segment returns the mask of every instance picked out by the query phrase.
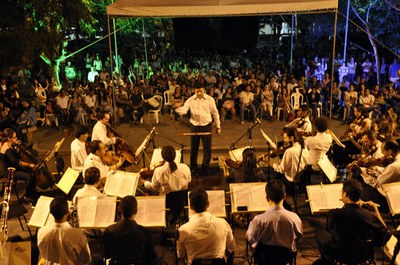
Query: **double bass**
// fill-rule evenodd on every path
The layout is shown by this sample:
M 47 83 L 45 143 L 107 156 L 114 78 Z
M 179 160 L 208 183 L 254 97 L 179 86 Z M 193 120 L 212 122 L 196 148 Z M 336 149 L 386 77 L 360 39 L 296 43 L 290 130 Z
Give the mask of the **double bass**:
M 132 164 L 137 162 L 137 160 L 135 154 L 136 150 L 132 147 L 125 141 L 122 138 L 121 134 L 112 128 L 111 127 L 110 125 L 106 125 L 107 129 L 107 136 L 111 138 L 113 137 L 117 137 L 116 143 L 114 144 L 115 150 L 115 156 L 108 154 L 103 158 L 104 162 L 109 165 L 116 164 L 114 163 L 118 162 L 120 156 L 124 157 L 126 161 Z

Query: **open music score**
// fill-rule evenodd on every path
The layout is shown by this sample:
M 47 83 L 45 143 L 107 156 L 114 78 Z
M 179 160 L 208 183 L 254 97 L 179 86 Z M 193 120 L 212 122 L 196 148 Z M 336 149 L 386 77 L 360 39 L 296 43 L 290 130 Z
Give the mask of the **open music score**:
M 218 217 L 226 218 L 226 208 L 225 195 L 225 191 L 223 190 L 207 190 L 208 197 L 209 201 L 209 206 L 207 211 L 211 214 Z M 188 209 L 189 215 L 189 219 L 194 213 L 194 211 L 190 208 L 189 193 L 188 195 L 188 205 L 189 211 Z
M 263 212 L 267 210 L 269 206 L 266 197 L 265 190 L 266 182 L 257 182 L 253 183 L 230 183 L 231 211 L 232 214 L 239 213 L 260 212 Z
M 324 156 L 318 161 L 318 164 L 327 177 L 330 181 L 332 183 L 336 180 L 337 176 L 337 168 L 334 166 L 326 155 L 322 155 Z
M 394 249 L 398 240 L 395 236 L 391 236 L 391 237 L 384 247 L 384 251 L 387 256 L 391 259 L 392 258 L 394 253 Z M 396 265 L 400 265 L 400 255 L 397 255 L 395 262 Z M 398 232 L 400 230 L 400 226 L 398 226 L 397 229 Z
M 261 132 L 263 137 L 265 138 L 268 143 L 273 149 L 277 150 L 277 146 L 270 138 L 261 128 L 260 130 Z
M 54 198 L 52 197 L 45 196 L 41 196 L 38 200 L 28 224 L 29 226 L 36 227 L 40 228 L 51 223 L 54 223 L 54 218 L 50 213 L 50 205 Z
M 396 215 L 400 214 L 400 182 L 397 182 L 393 183 L 383 184 L 382 187 L 386 194 L 386 198 L 392 215 Z
M 342 208 L 344 204 L 341 199 L 342 198 L 341 194 L 343 184 L 340 183 L 336 184 L 328 184 L 310 185 L 306 186 L 308 196 L 310 205 L 311 213 L 313 214 L 326 212 L 332 209 Z
M 231 160 L 236 161 L 243 161 L 243 156 L 242 154 L 245 149 L 250 148 L 251 148 L 250 146 L 246 146 L 241 148 L 231 150 L 229 151 L 229 155 L 231 159 Z
M 138 204 L 138 211 L 135 217 L 135 221 L 140 225 L 147 227 L 166 227 L 166 196 L 139 196 L 136 197 Z
M 79 172 L 75 170 L 70 167 L 68 167 L 68 168 L 63 175 L 59 182 L 55 184 L 56 186 L 66 194 L 68 194 L 75 183 L 79 175 Z
M 114 171 L 107 177 L 104 189 L 104 193 L 108 195 L 119 197 L 124 197 L 128 195 L 135 195 L 140 175 L 140 172 Z
M 86 197 L 77 197 L 77 214 L 79 222 L 79 227 L 84 228 L 105 228 L 114 223 L 115 222 L 116 208 L 116 197 L 108 197 L 104 196 L 100 197 L 94 196 L 88 196 Z
M 155 164 L 156 164 L 161 161 L 163 161 L 162 155 L 161 154 L 162 148 L 158 148 L 154 149 L 150 164 L 150 168 L 153 168 Z M 175 150 L 176 152 L 175 163 L 179 164 L 181 162 L 182 152 L 181 154 L 181 149 Z

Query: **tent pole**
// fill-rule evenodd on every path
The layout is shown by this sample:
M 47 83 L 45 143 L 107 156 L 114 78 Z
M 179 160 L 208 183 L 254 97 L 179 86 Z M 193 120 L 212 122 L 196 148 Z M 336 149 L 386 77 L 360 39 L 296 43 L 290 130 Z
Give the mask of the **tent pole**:
M 332 48 L 332 52 L 331 71 L 331 86 L 330 90 L 329 115 L 329 128 L 331 128 L 332 109 L 333 97 L 332 99 L 333 93 L 334 74 L 334 68 L 335 64 L 334 60 L 335 60 L 336 39 L 337 35 L 337 25 L 338 13 L 338 9 L 336 8 L 334 12 L 335 12 L 334 31 L 334 35 Z
M 110 19 L 109 15 L 107 13 L 108 32 L 109 53 L 110 59 L 111 76 L 112 86 L 112 104 L 114 112 L 114 124 L 118 123 L 117 122 L 117 116 L 115 100 L 115 90 L 114 73 L 114 69 L 112 47 L 111 35 L 110 32 L 111 32 Z M 113 33 L 116 34 L 116 32 Z
M 345 63 L 347 60 L 347 46 L 348 30 L 349 15 L 350 5 L 350 0 L 348 0 L 347 7 L 346 19 L 345 34 L 344 46 L 343 59 Z
M 290 48 L 291 46 L 290 57 L 290 72 L 291 74 L 293 73 L 292 69 L 293 71 L 293 57 L 294 41 L 294 13 L 292 13 L 291 20 L 292 18 L 291 23 L 291 44 Z
M 144 41 L 145 55 L 146 69 L 144 73 L 145 75 L 144 79 L 147 79 L 148 77 L 149 66 L 148 65 L 148 60 L 147 47 L 146 34 L 145 27 L 144 18 L 142 18 L 143 31 Z

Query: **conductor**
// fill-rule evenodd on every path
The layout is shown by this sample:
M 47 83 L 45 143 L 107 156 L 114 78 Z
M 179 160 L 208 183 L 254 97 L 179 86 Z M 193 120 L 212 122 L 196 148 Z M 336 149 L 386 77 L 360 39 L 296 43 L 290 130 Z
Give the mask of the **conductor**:
M 192 173 L 197 173 L 198 167 L 197 161 L 200 139 L 202 140 L 203 146 L 203 160 L 201 170 L 202 175 L 209 175 L 209 166 L 211 158 L 211 153 L 212 135 L 211 137 L 212 124 L 213 118 L 216 125 L 216 133 L 221 134 L 221 126 L 219 114 L 214 99 L 205 93 L 205 88 L 198 84 L 195 89 L 195 94 L 186 100 L 183 106 L 176 109 L 176 112 L 181 115 L 185 114 L 190 110 L 191 115 L 190 119 L 191 129 L 191 133 L 209 133 L 209 135 L 191 135 L 191 145 L 190 166 Z

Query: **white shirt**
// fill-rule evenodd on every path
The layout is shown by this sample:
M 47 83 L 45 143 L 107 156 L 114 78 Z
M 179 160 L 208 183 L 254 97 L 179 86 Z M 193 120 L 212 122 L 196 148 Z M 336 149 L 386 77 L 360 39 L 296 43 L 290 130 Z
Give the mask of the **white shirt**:
M 46 260 L 45 265 L 57 265 L 55 264 L 64 265 L 88 264 L 90 263 L 90 251 L 86 237 L 80 229 L 71 227 L 67 222 L 62 223 L 56 223 L 40 228 L 37 235 L 37 239 L 40 255 Z
M 177 243 L 177 253 L 180 258 L 187 256 L 189 265 L 190 265 L 195 258 L 220 258 L 224 257 L 226 249 L 231 252 L 237 247 L 232 232 L 231 228 L 228 223 L 224 219 L 216 217 L 207 212 L 193 214 L 189 221 L 189 222 L 183 225 L 179 229 L 179 239 Z
M 171 174 L 169 167 L 169 163 L 165 162 L 164 166 L 157 167 L 154 172 L 151 182 L 147 180 L 144 184 L 146 188 L 149 188 L 160 193 L 160 195 L 175 191 L 183 190 L 188 188 L 188 185 L 191 181 L 191 175 L 190 168 L 185 164 L 177 164 L 177 169 Z
M 84 101 L 85 105 L 90 108 L 92 108 L 96 105 L 97 97 L 96 95 L 90 96 L 91 95 L 86 95 Z
M 106 195 L 100 192 L 97 188 L 92 185 L 89 185 L 85 184 L 83 188 L 79 189 L 74 196 L 73 201 L 75 204 L 78 197 L 84 197 L 91 196 L 102 197 L 106 196 Z
M 85 160 L 82 172 L 83 177 L 85 176 L 84 174 L 86 170 L 87 169 L 91 167 L 95 167 L 99 169 L 100 171 L 100 179 L 102 178 L 106 178 L 108 175 L 109 170 L 109 166 L 105 165 L 102 161 L 100 157 L 90 153 Z
M 297 118 L 290 123 L 284 126 L 287 127 L 297 127 L 298 132 L 305 133 L 311 133 L 312 131 L 312 124 L 308 117 L 305 118 L 301 121 L 302 118 Z M 296 124 L 304 124 L 300 127 L 294 126 Z
M 56 99 L 56 103 L 59 107 L 63 109 L 67 109 L 69 100 L 69 97 L 68 96 L 60 97 L 62 96 L 57 96 Z
M 108 146 L 116 143 L 116 138 L 109 138 L 107 135 L 107 127 L 102 122 L 98 121 L 93 128 L 92 135 L 92 141 L 97 140 L 101 141 L 105 146 Z
M 321 170 L 318 164 L 319 160 L 327 153 L 330 148 L 332 144 L 332 136 L 326 132 L 322 133 L 317 131 L 317 135 L 312 137 L 308 137 L 305 141 L 305 145 L 308 149 L 309 151 L 309 157 L 308 164 L 311 165 L 313 170 L 317 171 Z
M 364 96 L 361 96 L 359 100 L 361 104 L 365 105 L 366 107 L 370 107 L 374 104 L 375 98 L 372 94 L 367 95 L 369 96 L 362 95 Z
M 79 139 L 75 138 L 71 143 L 71 168 L 77 171 L 82 172 L 83 166 L 85 161 L 87 157 L 85 142 L 80 141 Z
M 191 116 L 190 123 L 195 126 L 205 126 L 211 123 L 214 117 L 214 119 L 217 128 L 220 128 L 220 119 L 218 110 L 216 106 L 215 101 L 211 96 L 204 94 L 204 98 L 198 98 L 194 95 L 187 99 L 183 106 L 176 109 L 177 113 L 182 115 L 186 114 L 190 109 Z
M 243 91 L 240 93 L 240 97 L 241 103 L 248 104 L 252 102 L 254 98 L 254 94 L 251 92 Z
M 286 179 L 291 182 L 293 182 L 297 172 L 297 168 L 299 164 L 299 160 L 301 149 L 301 145 L 297 142 L 293 144 L 293 146 L 287 149 L 284 154 L 280 164 L 278 165 L 273 163 L 273 167 L 276 171 L 281 173 L 285 175 Z M 309 154 L 307 148 L 304 148 L 302 152 L 301 160 L 298 172 L 300 173 L 306 166 L 308 162 L 309 156 Z

